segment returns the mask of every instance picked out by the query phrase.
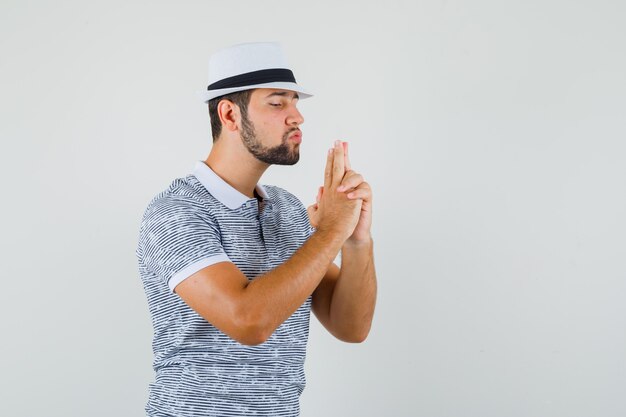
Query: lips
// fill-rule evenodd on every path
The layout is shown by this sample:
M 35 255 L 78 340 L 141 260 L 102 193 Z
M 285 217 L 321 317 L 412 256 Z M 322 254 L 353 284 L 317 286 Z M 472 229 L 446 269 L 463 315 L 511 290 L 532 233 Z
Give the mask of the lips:
M 301 132 L 297 131 L 296 131 L 287 138 L 297 143 L 301 143 L 302 141 L 302 136 Z

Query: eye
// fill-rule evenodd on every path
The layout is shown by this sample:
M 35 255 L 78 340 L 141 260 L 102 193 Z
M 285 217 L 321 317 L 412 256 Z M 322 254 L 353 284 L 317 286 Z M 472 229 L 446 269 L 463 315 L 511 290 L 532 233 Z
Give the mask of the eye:
M 279 107 L 281 106 L 281 103 L 268 103 L 272 106 Z

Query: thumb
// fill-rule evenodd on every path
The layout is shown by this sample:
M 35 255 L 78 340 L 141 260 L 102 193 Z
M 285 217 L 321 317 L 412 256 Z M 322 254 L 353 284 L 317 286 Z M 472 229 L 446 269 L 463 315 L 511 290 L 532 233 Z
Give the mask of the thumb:
M 310 222 L 313 227 L 317 228 L 318 206 L 317 202 L 307 207 L 307 212 L 309 219 Z
M 323 186 L 320 186 L 318 189 L 318 193 L 316 199 L 317 204 L 319 204 L 320 201 L 323 194 Z

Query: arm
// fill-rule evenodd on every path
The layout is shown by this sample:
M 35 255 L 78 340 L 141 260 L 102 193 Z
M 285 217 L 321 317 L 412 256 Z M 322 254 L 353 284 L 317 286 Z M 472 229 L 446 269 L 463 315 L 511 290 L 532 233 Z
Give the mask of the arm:
M 331 264 L 327 274 L 313 294 L 312 308 L 315 315 L 325 328 L 336 338 L 345 342 L 359 343 L 364 341 L 369 333 L 374 315 L 374 308 L 376 304 L 376 294 L 377 290 L 376 273 L 374 267 L 373 240 L 362 244 L 351 244 L 346 242 L 341 251 L 341 270 L 335 264 Z
M 357 225 L 362 201 L 348 198 L 344 193 L 334 192 L 322 197 L 319 204 L 319 228 L 291 258 L 281 265 L 249 282 L 242 272 L 231 262 L 221 262 L 204 268 L 184 280 L 175 288 L 175 292 L 192 308 L 205 319 L 230 337 L 244 344 L 260 344 L 270 337 L 277 327 L 299 308 L 320 283 L 332 261 Z M 327 189 L 337 189 L 344 175 L 343 164 L 333 162 L 343 160 L 342 149 L 338 145 L 328 156 L 325 174 L 325 185 Z
M 283 322 L 300 307 L 317 286 L 340 248 L 342 243 L 338 236 L 323 232 L 315 232 L 290 259 L 273 270 L 251 281 L 231 262 L 222 262 L 207 267 L 186 278 L 174 290 L 190 307 L 220 330 L 241 343 L 251 345 L 263 343 L 275 330 Z
M 346 242 L 342 248 L 342 259 L 341 270 L 333 263 L 324 278 L 313 294 L 312 308 L 317 318 L 331 334 L 340 340 L 353 343 L 359 343 L 365 340 L 370 330 L 376 302 L 377 286 L 373 255 L 373 242 L 370 238 L 369 242 L 357 243 Z
M 359 220 L 352 234 L 342 247 L 342 262 L 341 269 L 332 264 L 323 280 L 313 294 L 312 308 L 317 318 L 329 332 L 342 341 L 351 342 L 361 342 L 365 340 L 371 327 L 375 306 L 377 287 L 373 255 L 373 243 L 370 232 L 372 219 L 372 193 L 369 184 L 365 182 L 361 175 L 351 170 L 348 154 L 348 142 L 344 143 L 342 158 L 345 174 L 341 184 L 335 191 L 346 192 L 349 199 L 362 199 L 362 204 Z M 312 205 L 308 210 L 313 224 L 318 221 L 317 205 Z M 317 199 L 323 196 L 325 187 L 320 187 Z

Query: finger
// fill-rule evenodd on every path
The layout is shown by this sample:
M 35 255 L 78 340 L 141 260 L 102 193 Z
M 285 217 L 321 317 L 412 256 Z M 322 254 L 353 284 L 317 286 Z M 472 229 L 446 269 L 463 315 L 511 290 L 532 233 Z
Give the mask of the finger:
M 337 191 L 345 191 L 357 187 L 364 182 L 364 178 L 359 174 L 354 171 L 347 171 L 341 184 L 337 189 Z
M 318 190 L 318 192 L 316 198 L 316 202 L 318 205 L 321 199 L 323 187 L 319 187 Z
M 327 153 L 327 158 L 324 177 L 324 186 L 326 189 L 330 189 L 331 184 L 332 180 L 332 175 L 333 161 L 334 155 L 333 148 L 330 148 L 328 152 Z
M 361 199 L 365 201 L 369 201 L 371 200 L 371 196 L 372 194 L 370 190 L 361 189 L 357 189 L 352 191 L 347 194 L 348 199 Z
M 344 146 L 344 162 L 346 172 L 351 170 L 351 167 L 348 154 L 348 142 L 343 142 Z
M 344 156 L 343 147 L 340 140 L 335 141 L 334 154 L 332 175 L 332 179 L 331 183 L 333 187 L 337 187 L 341 182 L 345 174 Z
M 360 186 L 346 194 L 349 199 L 354 199 L 359 198 L 367 201 L 371 201 L 372 197 L 372 191 L 368 183 L 364 182 Z

